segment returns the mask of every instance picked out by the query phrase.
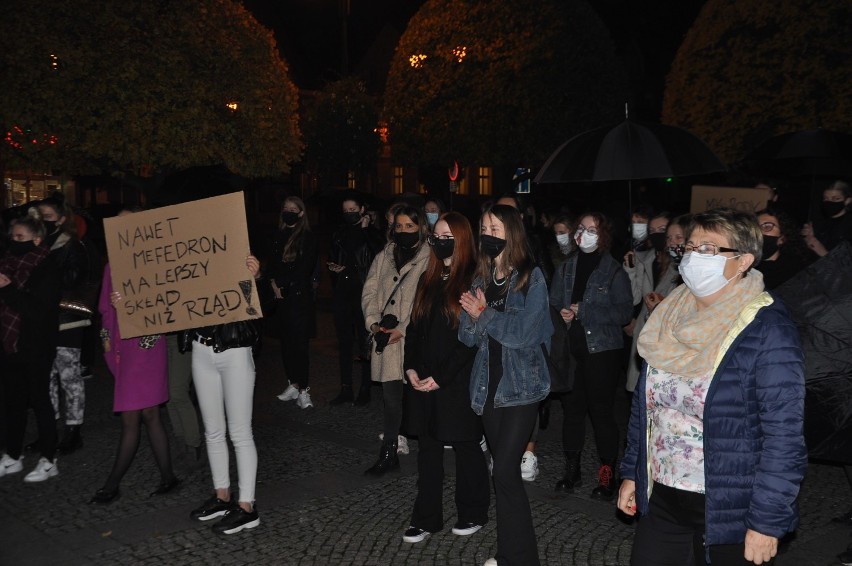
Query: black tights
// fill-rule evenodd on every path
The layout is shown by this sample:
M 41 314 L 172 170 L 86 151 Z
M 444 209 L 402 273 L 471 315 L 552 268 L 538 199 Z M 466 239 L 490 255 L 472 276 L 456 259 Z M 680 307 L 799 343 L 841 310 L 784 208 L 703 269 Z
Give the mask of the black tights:
M 126 411 L 121 413 L 121 421 L 122 425 L 121 438 L 113 468 L 104 486 L 104 490 L 111 491 L 117 489 L 123 477 L 131 465 L 139 446 L 142 422 L 144 421 L 147 431 L 153 454 L 161 475 L 161 483 L 169 483 L 174 477 L 171 464 L 168 438 L 160 416 L 160 409 L 158 405 L 140 410 Z

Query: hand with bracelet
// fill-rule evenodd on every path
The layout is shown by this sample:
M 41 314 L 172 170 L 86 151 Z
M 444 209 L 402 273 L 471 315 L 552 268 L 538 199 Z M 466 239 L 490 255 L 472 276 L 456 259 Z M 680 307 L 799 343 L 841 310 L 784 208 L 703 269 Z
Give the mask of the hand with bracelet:
M 477 321 L 482 311 L 484 311 L 487 305 L 484 293 L 480 287 L 475 290 L 475 295 L 469 291 L 463 293 L 460 299 L 460 303 L 462 307 L 472 320 Z

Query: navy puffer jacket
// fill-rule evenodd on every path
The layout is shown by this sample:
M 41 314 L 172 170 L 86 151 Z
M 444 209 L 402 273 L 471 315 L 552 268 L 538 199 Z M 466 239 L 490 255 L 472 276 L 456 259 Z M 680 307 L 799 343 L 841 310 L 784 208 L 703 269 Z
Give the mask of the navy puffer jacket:
M 804 396 L 803 357 L 797 330 L 784 306 L 767 293 L 761 293 L 743 312 L 725 344 L 730 344 L 717 366 L 706 399 L 703 422 L 704 433 L 706 509 L 705 545 L 742 543 L 748 530 L 779 538 L 798 526 L 797 495 L 807 467 L 807 454 L 803 434 Z M 646 366 L 643 370 L 633 398 L 627 447 L 621 469 L 622 477 L 636 482 L 637 511 L 643 515 L 648 514 L 648 423 L 646 411 Z

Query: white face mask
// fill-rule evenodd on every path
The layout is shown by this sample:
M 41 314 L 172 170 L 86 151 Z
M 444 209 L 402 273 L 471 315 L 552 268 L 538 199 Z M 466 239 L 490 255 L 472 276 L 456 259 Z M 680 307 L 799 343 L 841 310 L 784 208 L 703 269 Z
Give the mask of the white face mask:
M 686 285 L 693 295 L 700 298 L 715 294 L 731 281 L 737 277 L 738 273 L 728 280 L 724 275 L 727 260 L 734 259 L 739 256 L 730 258 L 719 255 L 705 255 L 694 251 L 684 255 L 679 266 L 679 271 Z
M 647 223 L 633 223 L 631 229 L 632 238 L 637 241 L 642 241 L 646 239 L 648 235 L 648 227 Z
M 598 246 L 598 242 L 599 238 L 597 234 L 591 234 L 587 231 L 583 231 L 580 236 L 580 240 L 578 244 L 579 247 L 583 252 L 588 253 L 592 252 L 596 250 Z
M 563 247 L 570 245 L 571 241 L 570 234 L 566 233 L 562 234 L 556 234 L 555 238 L 558 244 Z

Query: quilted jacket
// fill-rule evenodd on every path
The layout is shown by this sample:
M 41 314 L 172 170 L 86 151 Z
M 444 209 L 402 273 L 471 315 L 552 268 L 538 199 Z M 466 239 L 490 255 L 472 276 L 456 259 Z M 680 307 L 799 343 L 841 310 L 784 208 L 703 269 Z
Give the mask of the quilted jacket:
M 807 454 L 803 434 L 804 398 L 803 358 L 797 330 L 786 308 L 764 291 L 743 310 L 720 348 L 712 381 L 707 394 L 704 413 L 705 531 L 705 546 L 742 543 L 748 529 L 779 538 L 798 526 L 797 495 L 807 467 Z M 622 478 L 636 481 L 637 511 L 647 515 L 650 490 L 647 462 L 649 427 L 646 411 L 646 365 L 643 370 L 633 398 L 628 436 L 628 443 L 621 469 Z

